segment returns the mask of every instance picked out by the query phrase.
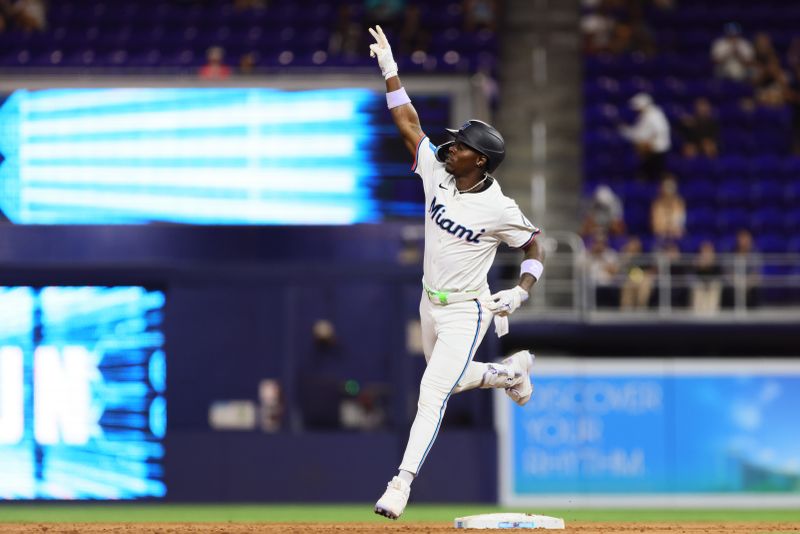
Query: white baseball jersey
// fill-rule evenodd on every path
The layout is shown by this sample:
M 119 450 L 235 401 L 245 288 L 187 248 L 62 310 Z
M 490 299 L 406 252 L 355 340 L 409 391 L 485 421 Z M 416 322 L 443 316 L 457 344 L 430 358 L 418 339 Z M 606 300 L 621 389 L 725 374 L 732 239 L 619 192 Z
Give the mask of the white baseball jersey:
M 487 288 L 487 275 L 495 257 L 497 248 L 502 241 L 513 248 L 521 248 L 529 244 L 540 231 L 523 215 L 516 202 L 502 193 L 500 186 L 496 180 L 486 189 L 478 193 L 459 193 L 456 188 L 455 179 L 435 157 L 436 148 L 427 137 L 423 137 L 418 144 L 413 169 L 422 179 L 426 204 L 424 270 L 424 282 L 431 289 L 450 292 L 481 291 Z

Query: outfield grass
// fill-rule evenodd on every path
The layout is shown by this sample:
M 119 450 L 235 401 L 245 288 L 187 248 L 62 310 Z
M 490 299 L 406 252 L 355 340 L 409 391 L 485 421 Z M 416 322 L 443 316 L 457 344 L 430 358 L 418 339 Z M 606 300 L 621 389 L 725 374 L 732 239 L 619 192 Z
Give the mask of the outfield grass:
M 0 523 L 7 522 L 386 522 L 384 518 L 374 515 L 371 503 L 330 505 L 263 504 L 232 505 L 108 504 L 31 504 L 0 504 Z M 699 510 L 627 509 L 538 509 L 534 510 L 506 509 L 483 504 L 465 505 L 411 505 L 402 518 L 406 522 L 451 522 L 455 517 L 504 511 L 527 512 L 561 517 L 568 521 L 635 522 L 676 522 L 731 521 L 735 522 L 764 521 L 800 522 L 800 509 L 758 510 L 732 509 Z

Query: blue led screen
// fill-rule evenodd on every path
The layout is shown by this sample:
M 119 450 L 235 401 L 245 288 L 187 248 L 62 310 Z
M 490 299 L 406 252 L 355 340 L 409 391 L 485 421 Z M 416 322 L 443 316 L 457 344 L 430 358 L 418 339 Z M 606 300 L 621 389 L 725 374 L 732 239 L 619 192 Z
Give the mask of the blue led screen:
M 364 89 L 291 91 L 257 88 L 116 88 L 112 89 L 76 89 L 16 90 L 0 102 L 0 218 L 19 224 L 133 224 L 155 222 L 240 225 L 345 224 L 418 216 L 424 211 L 421 187 L 409 170 L 413 159 L 407 152 L 391 120 L 383 93 Z M 415 97 L 426 131 L 439 134 L 449 123 L 449 99 L 445 97 Z
M 166 423 L 166 362 L 162 329 L 164 297 L 163 292 L 127 287 L 0 287 L 0 499 L 127 499 L 165 497 L 163 464 Z

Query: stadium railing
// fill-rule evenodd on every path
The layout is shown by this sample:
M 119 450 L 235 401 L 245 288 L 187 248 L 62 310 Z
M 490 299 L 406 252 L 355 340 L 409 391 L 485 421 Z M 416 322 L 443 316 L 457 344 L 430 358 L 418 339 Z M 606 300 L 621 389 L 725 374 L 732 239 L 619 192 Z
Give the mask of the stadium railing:
M 701 321 L 797 321 L 800 317 L 800 253 L 756 253 L 745 256 L 727 253 L 718 253 L 715 260 L 721 271 L 715 278 L 720 287 L 718 302 L 704 311 L 695 309 L 692 304 L 692 290 L 704 280 L 695 273 L 698 254 L 682 253 L 678 259 L 671 259 L 665 254 L 657 252 L 627 257 L 618 252 L 619 270 L 608 283 L 602 284 L 592 277 L 590 253 L 578 235 L 567 232 L 556 232 L 545 237 L 544 244 L 547 253 L 545 274 L 535 288 L 532 299 L 516 314 L 515 320 L 533 320 L 543 316 L 575 320 L 630 321 L 696 320 Z M 646 306 L 622 308 L 619 299 L 629 273 L 624 271 L 625 262 L 629 265 L 646 265 L 648 273 L 636 276 L 651 276 L 651 292 Z M 496 264 L 496 287 L 509 287 L 518 281 L 518 254 L 499 254 Z

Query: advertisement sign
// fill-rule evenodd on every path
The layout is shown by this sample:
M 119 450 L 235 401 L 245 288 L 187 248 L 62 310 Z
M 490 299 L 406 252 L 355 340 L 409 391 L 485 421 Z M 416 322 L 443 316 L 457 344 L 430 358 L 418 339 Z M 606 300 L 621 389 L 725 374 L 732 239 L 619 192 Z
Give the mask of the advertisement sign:
M 646 360 L 556 360 L 537 362 L 534 372 L 534 397 L 526 407 L 516 407 L 503 396 L 497 401 L 501 475 L 501 498 L 505 504 L 537 503 L 562 504 L 672 504 L 684 506 L 752 502 L 800 502 L 800 364 L 776 361 Z

